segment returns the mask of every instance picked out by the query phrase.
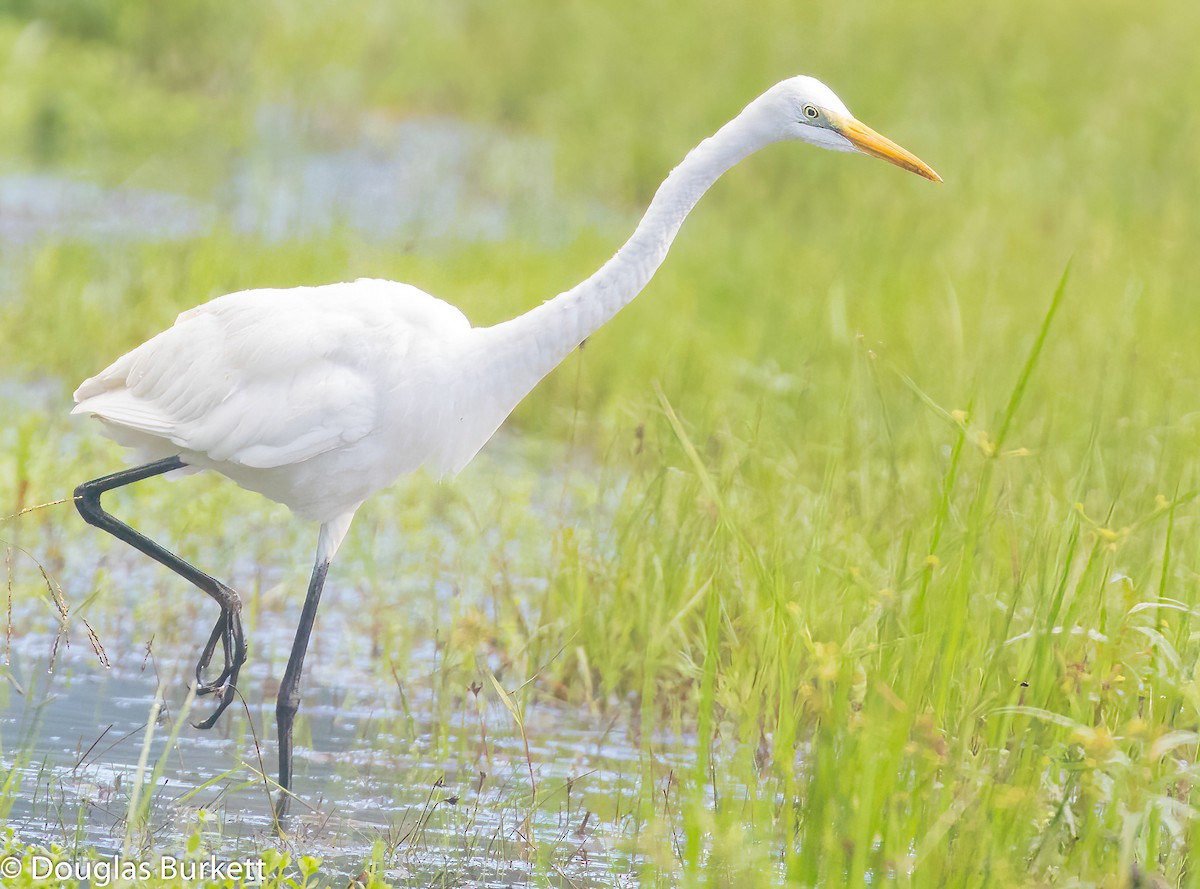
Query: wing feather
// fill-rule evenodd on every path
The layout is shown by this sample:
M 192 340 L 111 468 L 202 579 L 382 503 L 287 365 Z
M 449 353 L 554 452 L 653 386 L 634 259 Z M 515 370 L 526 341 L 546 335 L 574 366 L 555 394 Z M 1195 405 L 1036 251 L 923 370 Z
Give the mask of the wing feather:
M 266 469 L 302 461 L 362 439 L 378 427 L 378 372 L 382 362 L 403 362 L 405 351 L 415 340 L 470 328 L 464 316 L 456 309 L 406 284 L 364 280 L 349 284 L 289 290 L 244 291 L 219 298 L 180 315 L 174 325 L 122 357 L 78 388 L 73 412 L 98 416 L 118 439 L 149 436 L 213 461 Z

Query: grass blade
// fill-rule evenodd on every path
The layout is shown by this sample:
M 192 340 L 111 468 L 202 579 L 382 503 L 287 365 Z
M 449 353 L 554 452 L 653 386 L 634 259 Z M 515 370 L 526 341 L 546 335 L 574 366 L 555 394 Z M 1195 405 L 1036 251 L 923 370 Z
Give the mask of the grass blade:
M 1001 424 L 994 443 L 994 453 L 1000 454 L 1016 412 L 1020 404 L 1030 379 L 1042 352 L 1051 324 L 1061 304 L 1069 277 L 1071 262 L 1068 261 L 1037 335 L 1005 410 Z

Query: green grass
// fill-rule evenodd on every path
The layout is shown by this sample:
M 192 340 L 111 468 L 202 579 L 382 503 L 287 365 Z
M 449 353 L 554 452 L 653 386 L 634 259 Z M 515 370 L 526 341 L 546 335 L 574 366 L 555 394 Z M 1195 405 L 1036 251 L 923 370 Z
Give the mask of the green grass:
M 42 244 L 28 261 L 19 293 L 0 304 L 0 374 L 62 383 L 59 404 L 18 409 L 0 431 L 0 513 L 54 499 L 118 464 L 115 448 L 64 431 L 68 388 L 199 301 L 226 291 L 379 275 L 414 282 L 487 324 L 528 308 L 582 278 L 612 253 L 671 164 L 768 84 L 801 71 L 825 78 L 864 120 L 927 159 L 947 180 L 940 188 L 866 159 L 777 146 L 733 172 L 703 201 L 649 290 L 533 394 L 509 423 L 533 465 L 571 460 L 576 509 L 522 511 L 524 476 L 493 482 L 482 466 L 443 487 L 417 481 L 365 509 L 348 556 L 368 565 L 370 528 L 399 523 L 442 578 L 486 589 L 487 613 L 463 609 L 445 631 L 444 685 L 491 687 L 484 665 L 493 657 L 526 708 L 551 695 L 584 712 L 631 699 L 646 758 L 636 799 L 609 803 L 638 822 L 630 843 L 642 885 L 953 886 L 1197 886 L 1200 669 L 1196 475 L 1200 399 L 1197 118 L 1187 112 L 1200 84 L 1194 41 L 1200 11 L 1180 2 L 1015 4 L 720 3 L 507 4 L 223 4 L 75 3 L 0 3 L 0 165 L 12 171 L 45 168 L 205 197 L 248 138 L 260 103 L 283 102 L 349 122 L 361 108 L 393 118 L 438 112 L 553 140 L 560 193 L 609 204 L 627 223 L 584 232 L 562 248 L 512 241 L 409 253 L 340 232 L 314 242 L 265 244 L 220 230 L 179 244 Z M 310 541 L 279 512 L 216 481 L 197 481 L 198 501 L 177 515 L 169 491 L 137 493 L 138 511 L 203 563 L 242 544 L 296 587 Z M 1 531 L 56 572 L 82 551 L 117 554 L 60 507 L 27 514 Z M 402 666 L 429 625 L 419 598 L 371 615 L 380 645 Z M 441 558 L 427 524 L 499 535 L 484 558 Z M 672 774 L 655 762 L 654 727 L 689 738 L 695 763 Z M 221 536 L 231 510 L 279 530 L 258 544 Z M 41 577 L 26 560 L 12 571 L 16 596 L 45 596 Z M 387 566 L 341 579 L 387 599 Z M 173 614 L 148 607 L 145 617 L 169 635 Z M 107 554 L 101 585 L 129 562 Z M 524 548 L 516 565 L 505 562 L 505 541 Z M 544 862 L 534 880 L 557 879 Z

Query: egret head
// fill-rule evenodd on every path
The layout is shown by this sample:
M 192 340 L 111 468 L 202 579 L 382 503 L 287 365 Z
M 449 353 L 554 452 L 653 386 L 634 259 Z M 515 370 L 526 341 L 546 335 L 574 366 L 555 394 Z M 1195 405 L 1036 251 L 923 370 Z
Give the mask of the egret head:
M 914 155 L 855 119 L 845 105 L 829 87 L 812 77 L 798 76 L 778 83 L 759 98 L 751 107 L 759 106 L 777 130 L 777 138 L 781 140 L 801 140 L 827 149 L 859 152 L 883 159 L 933 181 L 942 181 L 935 171 Z

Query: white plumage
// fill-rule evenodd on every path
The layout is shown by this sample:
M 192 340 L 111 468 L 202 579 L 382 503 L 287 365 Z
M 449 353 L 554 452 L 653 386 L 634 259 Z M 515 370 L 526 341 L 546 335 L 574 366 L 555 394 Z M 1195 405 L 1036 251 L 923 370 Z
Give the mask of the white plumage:
M 491 328 L 473 328 L 459 310 L 407 284 L 375 280 L 282 290 L 250 290 L 223 296 L 181 314 L 174 324 L 78 387 L 74 413 L 95 416 L 115 440 L 158 462 L 84 484 L 76 493 L 84 517 L 180 573 L 220 602 L 223 611 L 197 668 L 198 680 L 219 640 L 226 656 L 220 679 L 200 686 L 202 693 L 223 691 L 222 704 L 206 726 L 229 704 L 244 654 L 237 594 L 101 510 L 100 493 L 162 472 L 210 469 L 287 506 L 299 515 L 322 523 L 316 566 L 279 696 L 280 785 L 289 788 L 291 721 L 299 701 L 298 682 L 308 638 L 327 568 L 362 501 L 403 474 L 424 467 L 438 476 L 463 469 L 523 397 L 572 350 L 637 295 L 660 266 L 687 213 L 725 170 L 773 141 L 800 140 L 834 150 L 859 150 L 936 180 L 938 175 L 913 155 L 856 121 L 829 88 L 811 78 L 798 76 L 772 87 L 686 157 L 663 183 L 632 237 L 600 270 L 579 285 L 519 317 Z
M 665 182 L 633 237 L 605 267 L 579 286 L 507 325 L 475 330 L 458 309 L 408 284 L 370 279 L 314 287 L 250 290 L 223 296 L 180 314 L 174 325 L 122 357 L 76 390 L 74 413 L 95 416 L 113 438 L 151 459 L 178 454 L 191 469 L 213 469 L 315 521 L 327 522 L 352 512 L 370 495 L 404 474 L 424 467 L 437 476 L 462 470 L 538 380 L 641 290 L 663 259 L 684 217 L 707 188 L 731 165 L 768 143 L 797 138 L 823 147 L 876 154 L 931 178 L 938 178 L 924 163 L 856 122 L 830 88 L 809 77 L 797 77 L 777 85 L 751 104 L 736 119 L 693 151 Z
M 114 439 L 150 460 L 178 454 L 190 468 L 217 470 L 242 486 L 285 504 L 302 517 L 324 522 L 355 509 L 367 496 L 403 474 L 425 466 L 438 475 L 462 468 L 495 429 L 483 430 L 460 409 L 474 381 L 456 369 L 471 355 L 473 329 L 461 311 L 407 284 L 362 278 L 356 282 L 285 290 L 265 289 L 228 294 L 180 314 L 174 325 L 127 354 L 77 388 L 74 412 L 96 416 Z

